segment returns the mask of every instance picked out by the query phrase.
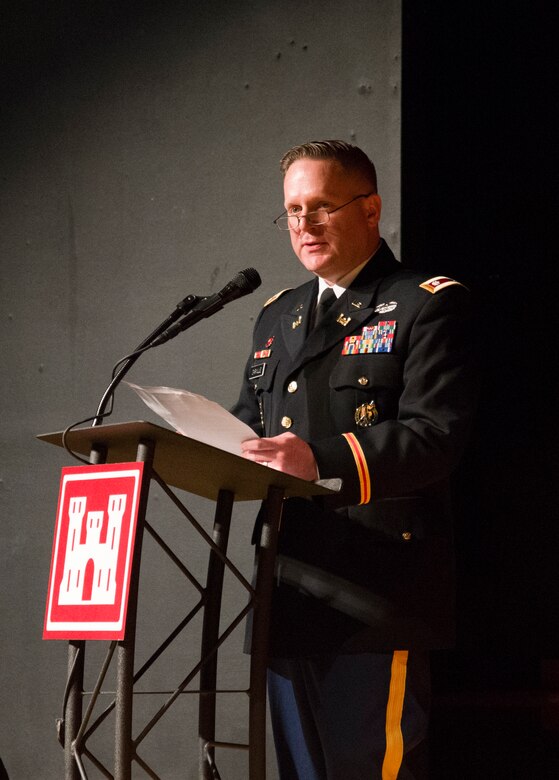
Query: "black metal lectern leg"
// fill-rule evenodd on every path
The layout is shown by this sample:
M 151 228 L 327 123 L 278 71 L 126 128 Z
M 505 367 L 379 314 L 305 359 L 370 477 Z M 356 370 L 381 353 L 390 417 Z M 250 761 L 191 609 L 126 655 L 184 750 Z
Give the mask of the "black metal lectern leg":
M 63 710 L 63 718 L 59 722 L 62 732 L 59 736 L 63 741 L 65 756 L 65 780 L 80 780 L 80 774 L 73 753 L 73 743 L 79 731 L 82 720 L 83 688 L 85 657 L 85 641 L 81 640 L 69 641 L 68 650 L 68 679 Z
M 65 755 L 65 780 L 80 780 L 79 768 L 74 756 L 74 742 L 79 732 L 82 723 L 83 705 L 83 684 L 84 678 L 86 642 L 82 640 L 69 641 L 68 650 L 68 678 L 63 709 L 63 717 L 61 725 L 63 737 L 63 743 Z M 91 447 L 90 456 L 90 464 L 100 464 L 105 462 L 107 455 L 107 450 L 104 445 Z
M 249 780 L 264 780 L 266 773 L 266 674 L 268 655 L 268 642 L 270 623 L 270 612 L 278 537 L 284 493 L 282 488 L 270 486 L 266 502 L 266 514 L 261 534 L 256 579 L 256 592 L 254 610 L 251 649 L 249 731 Z
M 224 558 L 212 550 L 209 559 L 201 655 L 204 664 L 200 676 L 199 729 L 199 780 L 214 780 L 219 777 L 214 758 L 214 746 L 248 749 L 249 780 L 265 780 L 266 772 L 266 683 L 268 638 L 270 622 L 270 611 L 278 533 L 284 496 L 284 488 L 270 486 L 265 503 L 266 511 L 262 529 L 257 560 L 255 588 L 251 599 L 253 610 L 249 692 L 249 739 L 246 745 L 219 742 L 215 742 L 217 659 L 217 649 L 224 567 Z M 226 553 L 233 497 L 220 493 L 214 528 L 214 541 L 222 554 Z
M 199 776 L 201 780 L 213 780 L 214 776 L 210 761 L 213 761 L 214 748 L 209 746 L 215 739 L 216 699 L 217 672 L 219 627 L 225 564 L 223 559 L 212 549 L 209 556 L 206 585 L 205 603 L 201 645 L 201 659 L 207 659 L 200 671 L 199 732 Z M 234 496 L 233 492 L 221 490 L 219 494 L 215 514 L 214 526 L 212 539 L 224 556 L 227 550 Z
M 133 754 L 132 727 L 134 660 L 138 590 L 142 542 L 153 460 L 155 446 L 153 441 L 140 441 L 138 448 L 136 460 L 145 464 L 144 476 L 142 483 L 130 584 L 125 639 L 117 644 L 117 681 L 115 719 L 115 765 L 114 780 L 131 780 L 131 769 Z

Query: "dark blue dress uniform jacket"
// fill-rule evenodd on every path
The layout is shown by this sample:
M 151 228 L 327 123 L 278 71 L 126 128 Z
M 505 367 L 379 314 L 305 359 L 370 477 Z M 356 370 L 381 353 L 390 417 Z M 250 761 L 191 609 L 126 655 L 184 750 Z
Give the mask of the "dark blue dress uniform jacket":
M 317 295 L 317 279 L 272 298 L 259 315 L 240 397 L 232 412 L 261 435 L 274 436 L 289 430 L 310 443 L 322 478 L 342 478 L 340 494 L 324 499 L 286 499 L 280 529 L 276 587 L 273 599 L 270 655 L 281 657 L 450 646 L 453 640 L 453 555 L 449 477 L 464 448 L 476 396 L 470 293 L 463 285 L 440 276 L 430 280 L 402 267 L 384 243 L 316 329 L 309 331 L 308 323 Z

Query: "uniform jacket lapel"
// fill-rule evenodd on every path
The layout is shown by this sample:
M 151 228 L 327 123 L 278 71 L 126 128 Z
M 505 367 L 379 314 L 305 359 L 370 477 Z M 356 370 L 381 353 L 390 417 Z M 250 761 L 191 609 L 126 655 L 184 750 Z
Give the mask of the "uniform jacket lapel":
M 316 280 L 301 288 L 302 295 L 293 309 L 282 317 L 282 326 L 283 336 L 292 364 L 290 371 L 297 370 L 310 360 L 333 348 L 338 342 L 342 342 L 347 336 L 352 335 L 374 316 L 374 310 L 378 289 L 384 276 L 400 267 L 389 248 L 383 243 L 375 255 L 345 292 L 332 306 L 327 319 L 324 324 L 308 332 L 307 324 L 316 299 L 318 284 Z M 303 321 L 293 329 L 293 324 L 300 315 Z
M 291 360 L 293 360 L 303 347 L 309 331 L 311 318 L 315 303 L 318 289 L 318 279 L 309 282 L 298 289 L 299 294 L 295 303 L 289 311 L 282 315 L 280 323 L 283 340 Z

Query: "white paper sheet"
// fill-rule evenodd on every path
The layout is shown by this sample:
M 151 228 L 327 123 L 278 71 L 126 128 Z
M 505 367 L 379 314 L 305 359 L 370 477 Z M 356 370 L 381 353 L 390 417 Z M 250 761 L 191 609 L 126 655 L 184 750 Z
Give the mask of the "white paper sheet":
M 123 382 L 135 391 L 148 407 L 180 433 L 194 439 L 219 448 L 236 455 L 241 455 L 241 442 L 258 437 L 251 428 L 236 418 L 220 405 L 201 396 L 182 389 L 160 386 L 146 387 L 127 382 Z

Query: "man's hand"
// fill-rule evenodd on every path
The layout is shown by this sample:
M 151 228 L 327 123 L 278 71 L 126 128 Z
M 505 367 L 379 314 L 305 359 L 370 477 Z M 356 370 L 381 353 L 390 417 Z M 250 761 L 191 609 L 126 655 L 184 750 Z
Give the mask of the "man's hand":
M 306 480 L 313 481 L 318 479 L 318 469 L 312 450 L 305 441 L 292 433 L 287 432 L 271 438 L 251 439 L 243 442 L 241 446 L 243 457 L 253 461 Z

